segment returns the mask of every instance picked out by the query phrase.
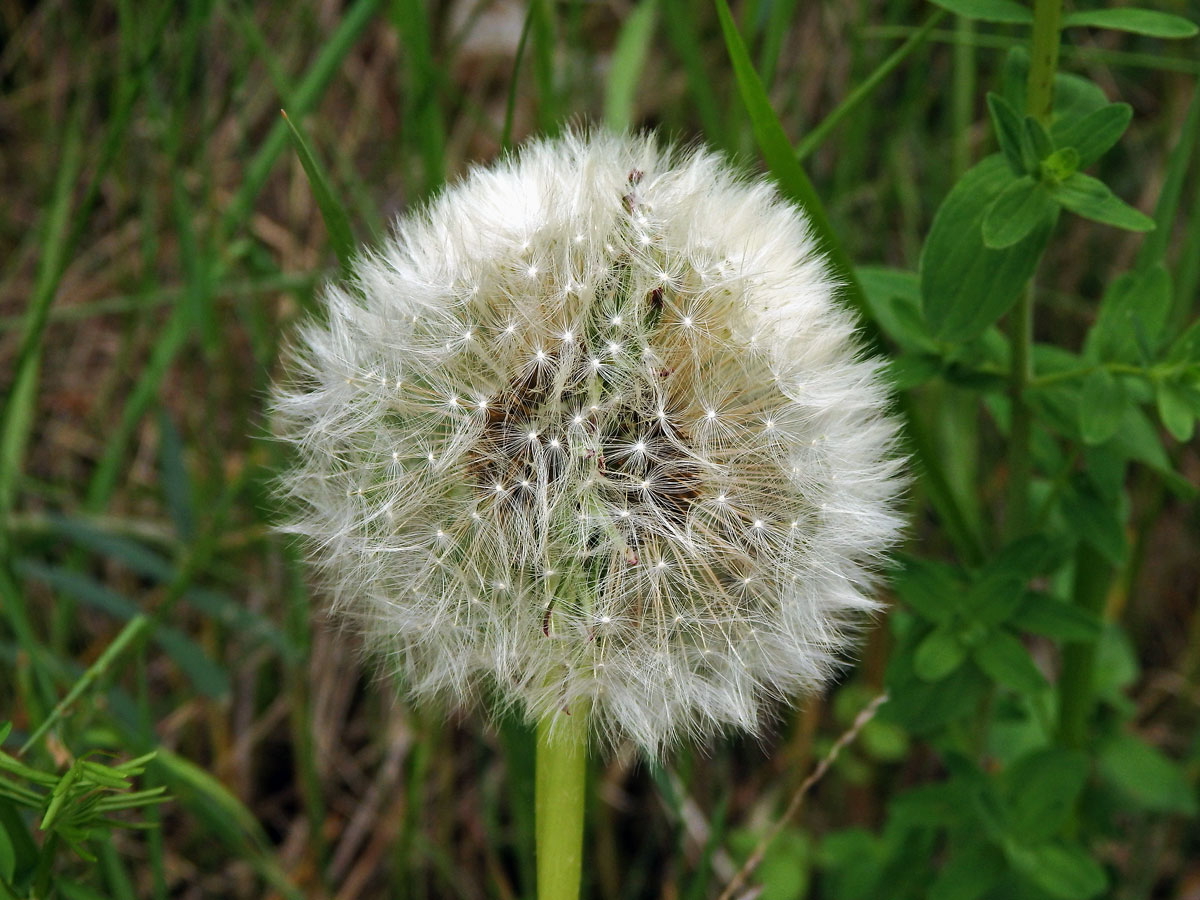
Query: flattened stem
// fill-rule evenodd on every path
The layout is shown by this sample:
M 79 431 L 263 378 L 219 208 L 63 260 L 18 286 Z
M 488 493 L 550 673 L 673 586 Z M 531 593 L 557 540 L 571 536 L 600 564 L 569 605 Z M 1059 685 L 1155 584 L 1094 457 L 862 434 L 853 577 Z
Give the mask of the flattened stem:
M 535 802 L 538 900 L 578 900 L 582 868 L 582 846 L 586 791 L 588 720 L 588 705 L 581 701 L 568 710 L 557 711 L 539 722 L 537 736 Z

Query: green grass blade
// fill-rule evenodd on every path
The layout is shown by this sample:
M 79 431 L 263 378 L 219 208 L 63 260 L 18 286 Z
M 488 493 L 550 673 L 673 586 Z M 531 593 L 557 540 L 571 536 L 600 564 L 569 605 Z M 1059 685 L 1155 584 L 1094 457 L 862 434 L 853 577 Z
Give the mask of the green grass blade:
M 716 0 L 718 15 L 742 101 L 750 118 L 756 140 L 765 159 L 783 194 L 798 204 L 808 216 L 820 247 L 828 256 L 834 276 L 844 287 L 844 297 L 866 319 L 870 314 L 851 261 L 834 233 L 823 206 L 796 156 L 770 103 L 764 87 L 752 65 L 747 49 L 725 0 Z
M 351 273 L 355 247 L 349 219 L 344 208 L 333 193 L 323 166 L 314 155 L 300 130 L 285 111 L 281 110 L 281 115 L 319 207 L 329 235 L 330 242 L 341 265 L 343 273 L 347 276 Z
M 1136 267 L 1142 271 L 1165 259 L 1186 177 L 1200 134 L 1200 85 L 1193 87 L 1192 98 L 1177 141 L 1169 156 L 1162 186 L 1154 213 L 1155 229 L 1144 238 L 1137 257 Z
M 619 33 L 610 64 L 609 76 L 606 85 L 604 109 L 604 121 L 608 127 L 618 132 L 628 130 L 633 124 L 637 88 L 641 78 L 656 25 L 658 0 L 643 0 L 626 20 Z
M 515 53 L 508 93 L 507 92 L 504 123 L 500 141 L 502 150 L 506 152 L 511 149 L 512 135 L 515 111 L 515 106 L 520 78 L 520 73 L 525 51 L 534 20 L 535 7 L 532 3 L 527 11 Z
M 138 615 L 127 624 L 95 661 L 75 683 L 64 697 L 28 738 L 18 751 L 18 755 L 22 755 L 39 742 L 67 711 L 99 678 L 103 676 L 124 651 L 151 626 L 151 619 L 145 615 Z
M 919 30 L 911 35 L 904 43 L 891 54 L 827 116 L 801 140 L 796 149 L 796 158 L 802 161 L 823 143 L 833 129 L 847 116 L 858 108 L 909 55 L 924 44 L 930 33 L 946 14 L 939 9 L 933 13 Z
M 409 69 L 408 101 L 407 110 L 411 131 L 418 143 L 424 169 L 426 193 L 434 191 L 445 179 L 445 127 L 440 90 L 444 76 L 433 56 L 433 45 L 429 19 L 423 0 L 394 0 L 391 7 L 393 21 L 405 48 Z
M 708 72 L 702 49 L 703 43 L 696 27 L 694 10 L 690 8 L 688 0 L 663 0 L 664 22 L 667 34 L 683 65 L 687 79 L 688 87 L 704 132 L 709 142 L 731 149 L 733 141 L 725 126 L 721 112 L 721 105 L 713 86 L 715 81 Z
M 294 114 L 301 117 L 311 112 L 345 57 L 376 13 L 381 0 L 356 0 L 323 45 L 312 64 L 301 80 L 292 96 L 291 106 Z M 276 122 L 254 157 L 247 166 L 240 189 L 228 206 L 222 219 L 221 233 L 227 235 L 237 230 L 249 217 L 254 200 L 265 185 L 277 160 L 288 143 L 287 124 L 281 120 Z
M 0 521 L 6 520 L 13 506 L 16 479 L 21 469 L 32 426 L 41 358 L 42 340 L 52 303 L 64 268 L 67 255 L 72 196 L 77 185 L 82 159 L 82 110 L 77 110 L 66 127 L 58 173 L 40 241 L 43 250 L 25 320 L 25 325 L 16 359 L 15 372 L 4 411 L 0 435 Z M 0 528 L 0 549 L 7 543 L 7 528 Z

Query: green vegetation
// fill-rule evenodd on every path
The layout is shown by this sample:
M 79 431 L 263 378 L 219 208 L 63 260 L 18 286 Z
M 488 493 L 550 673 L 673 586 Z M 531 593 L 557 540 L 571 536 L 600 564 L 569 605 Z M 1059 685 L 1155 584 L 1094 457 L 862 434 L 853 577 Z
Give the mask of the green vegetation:
M 1182 898 L 1200 876 L 1200 572 L 1196 420 L 1200 415 L 1200 99 L 1196 1 L 1156 0 L 1154 10 L 1006 0 L 803 4 L 794 0 L 478 3 L 360 0 L 321 4 L 116 1 L 0 8 L 0 385 L 0 898 L 514 898 L 534 895 L 534 735 L 521 725 L 411 707 L 322 613 L 326 599 L 288 541 L 274 532 L 273 478 L 287 450 L 271 438 L 265 400 L 292 327 L 361 242 L 470 166 L 533 134 L 584 121 L 658 129 L 723 149 L 806 208 L 874 347 L 888 356 L 913 471 L 910 538 L 888 572 L 889 612 L 830 696 L 781 713 L 772 739 L 718 742 L 648 766 L 625 754 L 567 774 L 589 786 L 583 896 L 717 898 L 737 876 L 769 900 Z M 806 781 L 833 747 L 838 758 Z

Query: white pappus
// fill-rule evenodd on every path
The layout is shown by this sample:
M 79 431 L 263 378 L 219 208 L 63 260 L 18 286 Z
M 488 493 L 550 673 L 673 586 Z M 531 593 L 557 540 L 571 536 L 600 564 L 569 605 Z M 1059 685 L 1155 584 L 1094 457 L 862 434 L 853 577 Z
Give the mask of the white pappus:
M 464 702 L 492 696 L 534 720 L 586 697 L 599 740 L 631 740 L 652 756 L 678 740 L 732 727 L 758 732 L 773 703 L 822 686 L 872 609 L 873 570 L 902 528 L 895 503 L 903 481 L 878 361 L 865 360 L 802 214 L 764 181 L 741 178 L 713 153 L 666 148 L 652 137 L 575 132 L 533 144 L 490 168 L 475 170 L 420 212 L 399 220 L 393 237 L 356 261 L 353 284 L 327 288 L 325 320 L 304 326 L 273 404 L 280 434 L 297 446 L 296 461 L 281 479 L 294 511 L 286 529 L 304 536 L 340 610 L 415 693 Z

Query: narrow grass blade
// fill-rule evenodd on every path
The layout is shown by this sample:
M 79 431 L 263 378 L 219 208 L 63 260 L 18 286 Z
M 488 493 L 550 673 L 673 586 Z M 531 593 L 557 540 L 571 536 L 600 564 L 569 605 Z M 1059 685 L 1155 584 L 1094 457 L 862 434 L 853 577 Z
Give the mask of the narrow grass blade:
M 4 410 L 0 434 L 0 520 L 7 519 L 13 504 L 16 477 L 21 470 L 33 420 L 39 370 L 42 356 L 42 341 L 51 305 L 63 271 L 69 243 L 68 230 L 71 224 L 71 200 L 78 181 L 82 159 L 82 110 L 77 110 L 66 127 L 58 174 L 40 239 L 42 252 L 14 369 L 15 373 Z M 0 550 L 7 544 L 7 528 L 0 528 Z
M 933 13 L 919 29 L 891 54 L 865 79 L 827 116 L 801 140 L 796 149 L 796 158 L 802 161 L 823 143 L 833 129 L 847 116 L 859 107 L 909 55 L 925 43 L 931 32 L 946 14 L 939 9 Z
M 341 265 L 343 273 L 347 276 L 351 274 L 355 245 L 349 220 L 344 208 L 331 189 L 324 167 L 312 152 L 302 133 L 285 111 L 281 110 L 281 116 L 288 129 L 288 134 L 307 177 L 328 231 L 330 242 Z
M 394 0 L 391 6 L 392 17 L 405 48 L 409 71 L 408 110 L 411 131 L 418 143 L 424 168 L 426 194 L 434 191 L 445 178 L 445 126 L 439 89 L 443 78 L 442 72 L 434 61 L 432 35 L 428 16 L 423 0 Z
M 1169 244 L 1186 176 L 1200 135 L 1200 86 L 1193 86 L 1192 98 L 1177 141 L 1169 156 L 1162 186 L 1154 213 L 1155 229 L 1144 238 L 1137 257 L 1137 269 L 1146 269 L 1164 260 Z
M 688 87 L 704 132 L 708 140 L 730 149 L 732 142 L 723 121 L 720 102 L 714 89 L 714 79 L 710 76 L 702 50 L 703 45 L 694 20 L 694 11 L 690 9 L 688 0 L 663 0 L 664 23 L 667 34 L 682 62 L 687 79 Z
M 771 106 L 764 87 L 753 67 L 744 42 L 733 18 L 726 0 L 715 0 L 725 41 L 743 103 L 750 118 L 757 143 L 783 194 L 798 204 L 807 214 L 818 242 L 831 261 L 834 277 L 843 284 L 846 299 L 866 319 L 870 314 L 851 262 L 834 233 L 823 206 L 795 154 Z
M 658 0 L 643 0 L 626 19 L 619 33 L 611 61 L 605 95 L 604 120 L 608 127 L 618 132 L 628 130 L 633 124 L 636 95 L 656 25 Z
M 138 615 L 128 623 L 97 659 L 75 683 L 64 697 L 34 731 L 18 751 L 18 755 L 22 755 L 41 740 L 45 735 L 62 717 L 65 713 L 99 678 L 103 676 L 126 649 L 150 627 L 151 621 L 147 615 Z
M 345 57 L 376 13 L 381 0 L 356 0 L 322 46 L 314 61 L 301 80 L 292 96 L 291 106 L 294 114 L 302 117 L 312 110 Z M 265 184 L 278 158 L 288 143 L 287 124 L 280 119 L 274 126 L 246 168 L 240 189 L 228 206 L 222 219 L 222 232 L 227 235 L 237 230 L 249 217 L 254 200 Z
M 516 98 L 520 79 L 520 73 L 525 51 L 535 15 L 534 4 L 531 3 L 526 14 L 514 57 L 512 72 L 506 102 L 504 123 L 500 141 L 502 150 L 507 152 L 511 147 Z

